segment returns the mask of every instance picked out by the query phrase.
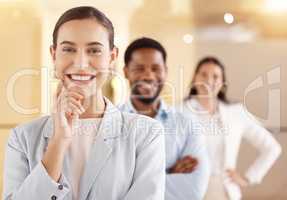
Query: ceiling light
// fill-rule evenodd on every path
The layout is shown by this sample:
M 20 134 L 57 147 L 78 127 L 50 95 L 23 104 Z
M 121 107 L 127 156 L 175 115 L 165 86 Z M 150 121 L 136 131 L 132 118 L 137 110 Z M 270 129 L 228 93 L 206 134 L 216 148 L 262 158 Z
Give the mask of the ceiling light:
M 224 21 L 228 24 L 232 24 L 234 21 L 234 16 L 230 13 L 225 13 L 224 16 Z
M 183 41 L 187 44 L 191 44 L 193 41 L 193 36 L 190 34 L 185 34 L 183 37 Z

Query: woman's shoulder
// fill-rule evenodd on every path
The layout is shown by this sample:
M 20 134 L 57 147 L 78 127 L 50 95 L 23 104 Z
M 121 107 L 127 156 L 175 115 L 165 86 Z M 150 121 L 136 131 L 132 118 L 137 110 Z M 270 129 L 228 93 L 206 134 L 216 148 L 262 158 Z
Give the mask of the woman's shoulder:
M 31 138 L 35 136 L 35 135 L 39 135 L 45 127 L 46 126 L 50 123 L 51 117 L 49 116 L 44 116 L 35 119 L 29 122 L 18 124 L 14 129 L 13 127 L 11 135 L 17 136 L 19 138 Z
M 238 102 L 236 103 L 232 103 L 225 105 L 226 107 L 226 111 L 225 113 L 229 115 L 231 118 L 232 119 L 237 120 L 237 122 L 248 123 L 254 123 L 254 122 L 258 123 L 255 116 L 250 112 L 249 112 L 248 108 L 242 103 Z
M 39 117 L 31 121 L 25 123 L 21 123 L 14 128 L 16 130 L 20 131 L 22 130 L 27 131 L 31 130 L 30 131 L 36 130 L 43 127 L 50 119 L 51 118 L 48 114 L 47 116 Z
M 232 112 L 237 112 L 241 113 L 247 110 L 245 109 L 244 105 L 240 102 L 230 102 L 226 103 L 222 102 L 221 103 L 220 102 L 221 106 L 225 107 Z

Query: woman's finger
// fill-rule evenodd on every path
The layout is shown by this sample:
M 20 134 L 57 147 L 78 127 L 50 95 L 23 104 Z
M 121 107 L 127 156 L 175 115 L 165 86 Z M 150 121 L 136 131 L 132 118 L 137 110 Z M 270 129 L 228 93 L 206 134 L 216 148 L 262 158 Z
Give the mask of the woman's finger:
M 72 111 L 73 115 L 81 115 L 82 113 L 82 111 L 75 105 L 71 102 L 70 101 L 68 105 L 69 107 Z
M 77 100 L 83 100 L 84 98 L 85 97 L 81 94 L 77 92 L 72 91 L 68 91 L 68 96 L 70 96 L 76 99 Z
M 61 83 L 60 81 L 57 86 L 56 92 L 54 93 L 53 100 L 53 105 L 54 103 L 53 108 L 53 113 L 56 113 L 58 110 L 58 105 L 60 100 L 59 100 L 60 98 L 59 97 L 62 91 L 63 85 L 62 81 Z
M 77 107 L 81 112 L 81 113 L 85 112 L 85 110 L 80 101 L 75 99 L 74 97 L 69 97 L 68 100 L 69 103 L 71 103 Z

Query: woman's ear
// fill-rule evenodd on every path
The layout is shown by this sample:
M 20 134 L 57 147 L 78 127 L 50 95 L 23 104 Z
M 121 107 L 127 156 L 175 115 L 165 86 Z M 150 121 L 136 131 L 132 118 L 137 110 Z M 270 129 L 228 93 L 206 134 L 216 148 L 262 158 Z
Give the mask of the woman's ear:
M 56 50 L 53 44 L 52 46 L 51 44 L 50 49 L 50 54 L 52 58 L 53 62 L 54 63 L 55 63 L 56 57 Z
M 50 55 L 51 55 L 54 66 L 54 70 L 53 68 L 54 72 L 54 78 L 59 79 L 59 75 L 57 73 L 55 65 L 56 56 L 56 52 L 54 47 L 52 44 L 50 47 Z
M 111 52 L 111 59 L 110 64 L 113 65 L 116 61 L 118 57 L 119 51 L 118 47 L 114 46 Z

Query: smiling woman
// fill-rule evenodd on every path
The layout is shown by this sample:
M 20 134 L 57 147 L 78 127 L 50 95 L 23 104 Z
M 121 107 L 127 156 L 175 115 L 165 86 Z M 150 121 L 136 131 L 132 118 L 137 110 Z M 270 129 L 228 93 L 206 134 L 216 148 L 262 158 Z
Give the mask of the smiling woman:
M 23 200 L 56 199 L 64 200 L 123 199 L 129 200 L 138 199 L 150 199 L 159 200 L 164 199 L 165 167 L 163 129 L 159 123 L 149 118 L 140 115 L 124 113 L 118 110 L 102 93 L 102 88 L 113 63 L 117 57 L 117 51 L 113 43 L 114 39 L 113 26 L 109 19 L 100 11 L 92 7 L 76 7 L 65 12 L 60 18 L 55 27 L 53 35 L 53 44 L 50 49 L 57 77 L 60 81 L 55 97 L 55 103 L 52 115 L 43 117 L 26 124 L 21 125 L 13 129 L 8 140 L 8 144 L 6 150 L 3 199 Z
M 65 13 L 59 20 L 56 25 L 53 34 L 53 44 L 50 49 L 56 69 L 55 69 L 57 78 L 62 80 L 66 87 L 76 85 L 80 86 L 86 90 L 86 92 L 96 90 L 96 88 L 101 87 L 105 80 L 106 76 L 110 69 L 112 62 L 114 62 L 117 56 L 117 50 L 114 46 L 114 29 L 112 24 L 108 18 L 107 18 L 101 13 L 90 11 L 86 13 L 76 12 L 72 9 Z M 97 75 L 97 79 L 93 79 L 96 77 Z

